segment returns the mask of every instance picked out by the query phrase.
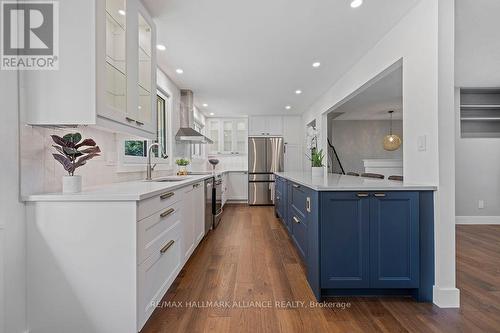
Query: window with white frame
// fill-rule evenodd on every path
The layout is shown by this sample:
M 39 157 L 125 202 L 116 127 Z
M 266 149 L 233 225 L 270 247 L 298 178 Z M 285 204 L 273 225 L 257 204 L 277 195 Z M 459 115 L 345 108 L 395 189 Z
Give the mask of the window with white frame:
M 141 140 L 127 139 L 123 141 L 123 154 L 125 163 L 144 163 L 147 157 L 148 149 L 153 142 L 158 142 L 165 155 L 168 155 L 168 123 L 169 119 L 168 108 L 168 97 L 159 91 L 157 94 L 157 131 L 156 140 L 153 141 L 149 140 Z M 155 160 L 155 163 L 167 163 L 167 160 L 159 158 L 158 148 L 154 147 L 152 151 L 152 156 Z
M 191 147 L 191 151 L 192 157 L 202 157 L 203 153 L 202 146 L 202 144 L 192 144 Z M 195 121 L 194 124 L 194 129 L 198 132 L 203 134 L 203 125 L 200 123 Z

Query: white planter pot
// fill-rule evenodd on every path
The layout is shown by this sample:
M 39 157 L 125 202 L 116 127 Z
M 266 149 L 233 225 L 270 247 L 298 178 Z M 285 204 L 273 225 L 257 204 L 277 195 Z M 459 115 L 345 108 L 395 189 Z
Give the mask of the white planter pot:
M 81 192 L 82 188 L 82 178 L 79 174 L 75 176 L 63 176 L 63 181 L 62 179 L 63 187 L 63 193 L 77 193 Z
M 324 167 L 312 167 L 312 177 L 323 177 L 324 175 Z

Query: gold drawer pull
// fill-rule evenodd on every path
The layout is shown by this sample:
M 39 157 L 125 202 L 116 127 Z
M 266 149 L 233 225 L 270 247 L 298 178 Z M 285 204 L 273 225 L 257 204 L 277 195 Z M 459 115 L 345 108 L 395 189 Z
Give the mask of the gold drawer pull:
M 300 186 L 295 184 L 293 184 L 293 187 L 296 188 L 300 188 Z
M 161 195 L 160 194 L 160 199 L 163 200 L 167 199 L 173 196 L 174 196 L 174 192 L 167 192 L 169 193 L 165 193 Z
M 367 193 L 359 193 L 358 192 L 357 197 L 361 197 L 359 198 L 363 197 L 367 197 L 370 195 Z
M 161 247 L 160 253 L 163 254 L 176 242 L 174 240 L 170 240 L 162 249 Z
M 295 223 L 299 224 L 300 222 L 300 221 L 297 217 L 293 216 L 293 219 Z
M 173 208 L 171 208 L 162 213 L 160 215 L 161 218 L 165 217 L 173 213 L 176 210 Z
M 311 199 L 312 198 L 308 197 L 306 199 L 306 211 L 310 213 L 311 211 Z
M 384 193 L 375 193 L 374 196 L 377 197 L 384 197 L 387 195 Z

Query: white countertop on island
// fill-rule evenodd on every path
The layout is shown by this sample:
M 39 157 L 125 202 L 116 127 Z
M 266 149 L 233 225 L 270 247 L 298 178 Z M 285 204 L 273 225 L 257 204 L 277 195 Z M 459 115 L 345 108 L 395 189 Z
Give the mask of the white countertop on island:
M 433 191 L 437 190 L 437 187 L 433 185 L 419 184 L 413 184 L 405 182 L 388 180 L 344 175 L 330 173 L 324 177 L 312 177 L 311 171 L 307 171 L 303 172 L 275 172 L 276 175 L 317 191 L 402 191 Z
M 213 176 L 212 174 L 206 174 L 202 175 L 198 175 L 178 176 L 186 178 L 180 181 L 168 182 L 160 182 L 140 180 L 102 185 L 85 189 L 82 192 L 73 194 L 57 193 L 45 193 L 28 195 L 22 198 L 25 202 L 50 201 L 140 201 L 160 194 L 166 191 L 171 191 L 188 185 L 197 183 Z M 167 177 L 159 177 L 162 178 L 169 178 Z

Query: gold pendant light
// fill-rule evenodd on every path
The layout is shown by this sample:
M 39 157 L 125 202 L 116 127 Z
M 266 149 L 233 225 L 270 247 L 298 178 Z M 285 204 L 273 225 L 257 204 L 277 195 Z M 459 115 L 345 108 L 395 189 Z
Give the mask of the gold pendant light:
M 384 150 L 390 151 L 394 151 L 398 149 L 401 145 L 401 141 L 400 137 L 392 133 L 392 116 L 394 112 L 393 110 L 387 112 L 390 114 L 390 133 L 384 137 L 383 144 Z

